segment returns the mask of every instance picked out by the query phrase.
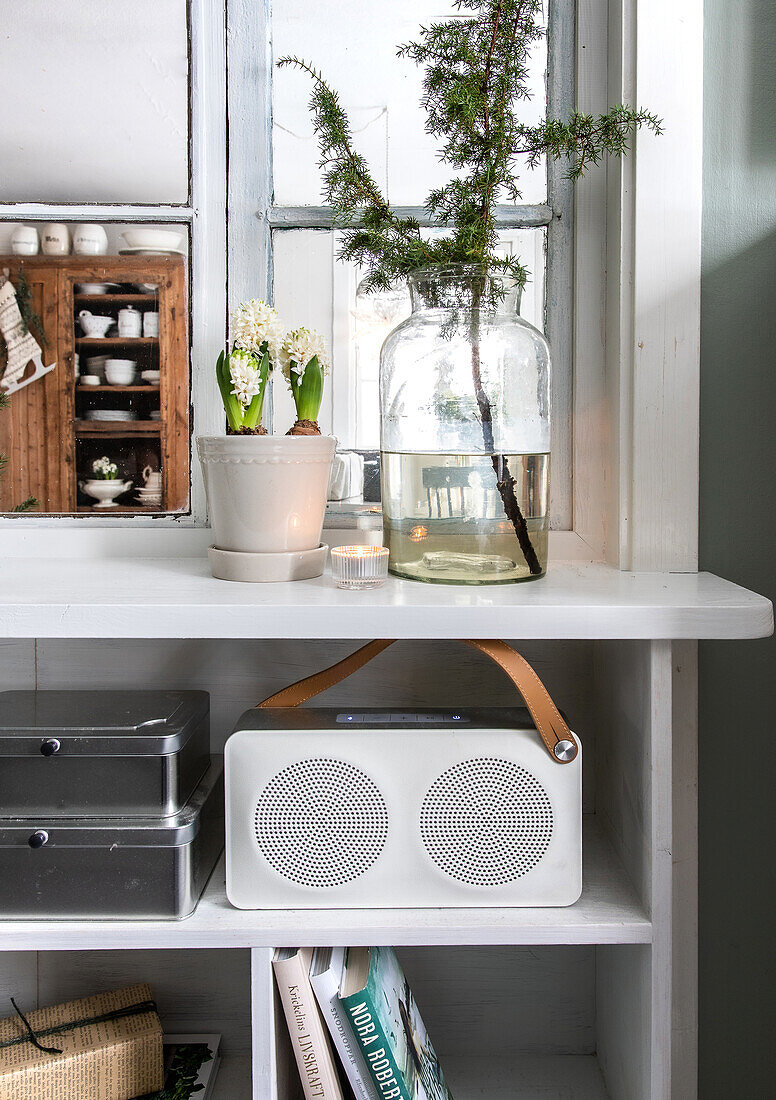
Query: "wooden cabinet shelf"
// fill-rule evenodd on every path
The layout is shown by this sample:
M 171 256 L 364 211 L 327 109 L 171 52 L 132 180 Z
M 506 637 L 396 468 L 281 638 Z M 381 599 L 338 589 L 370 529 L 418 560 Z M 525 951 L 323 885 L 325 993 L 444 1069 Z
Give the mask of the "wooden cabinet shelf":
M 46 376 L 12 395 L 8 407 L 0 417 L 0 452 L 8 456 L 7 470 L 0 482 L 0 512 L 10 512 L 19 502 L 33 496 L 38 501 L 37 514 L 79 514 L 92 511 L 77 487 L 79 480 L 91 475 L 92 462 L 105 454 L 119 466 L 120 475 L 141 484 L 143 468 L 162 469 L 162 499 L 157 509 L 134 507 L 133 512 L 179 513 L 189 507 L 190 435 L 189 431 L 190 381 L 184 258 L 180 255 L 157 254 L 145 256 L 0 256 L 0 266 L 8 269 L 12 284 L 17 285 L 22 269 L 31 290 L 33 311 L 40 317 L 45 335 L 44 364 L 57 364 Z M 80 355 L 81 373 L 88 374 L 87 357 L 101 354 L 136 359 L 139 370 L 152 367 L 161 371 L 158 384 L 82 386 L 75 372 L 76 354 Z M 92 337 L 82 334 L 77 315 L 82 308 L 117 320 L 120 309 L 131 304 L 143 312 L 159 313 L 159 336 L 119 337 Z M 84 419 L 87 408 L 107 406 L 133 411 L 146 419 L 127 421 L 95 421 Z M 78 286 L 85 283 L 111 283 L 115 289 L 105 295 L 77 294 Z M 154 285 L 152 292 L 133 290 L 136 284 Z M 160 420 L 147 419 L 150 409 L 159 410 Z M 142 404 L 143 393 L 153 399 Z
M 116 385 L 107 384 L 98 386 L 88 385 L 77 385 L 77 394 L 102 393 L 106 392 L 119 393 L 146 393 L 150 394 L 159 393 L 160 389 L 159 385 L 146 384 L 128 385 L 124 386 Z
M 90 505 L 78 505 L 77 510 L 79 514 L 85 514 L 89 513 L 109 516 L 113 514 L 125 515 L 130 514 L 159 514 L 159 508 L 137 504 L 130 505 L 117 505 L 113 508 L 109 509 L 96 509 Z
M 153 347 L 159 345 L 159 339 L 155 337 L 124 337 L 115 336 L 102 338 L 92 337 L 77 337 L 75 340 L 76 347 L 101 348 L 108 348 L 119 345 L 124 346 L 130 345 L 134 347 Z
M 103 294 L 74 294 L 74 303 L 78 306 L 95 305 L 125 305 L 155 304 L 158 300 L 158 295 L 151 293 L 118 292 Z
M 77 436 L 114 436 L 118 437 L 151 434 L 149 435 L 159 434 L 162 426 L 160 421 L 155 420 L 109 421 L 99 421 L 83 419 L 75 420 L 75 431 Z

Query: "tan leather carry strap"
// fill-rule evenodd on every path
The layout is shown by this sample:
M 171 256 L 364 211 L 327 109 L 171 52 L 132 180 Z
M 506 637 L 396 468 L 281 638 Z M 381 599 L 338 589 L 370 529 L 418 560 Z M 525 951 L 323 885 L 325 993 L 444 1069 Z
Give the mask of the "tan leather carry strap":
M 550 755 L 557 763 L 570 763 L 578 755 L 578 743 L 534 670 L 524 658 L 505 642 L 498 640 L 465 640 L 467 644 L 487 655 L 501 667 L 521 694 L 532 716 L 537 729 Z M 370 642 L 331 667 L 294 683 L 257 704 L 259 708 L 282 708 L 298 706 L 350 676 L 392 644 L 394 640 L 376 640 Z

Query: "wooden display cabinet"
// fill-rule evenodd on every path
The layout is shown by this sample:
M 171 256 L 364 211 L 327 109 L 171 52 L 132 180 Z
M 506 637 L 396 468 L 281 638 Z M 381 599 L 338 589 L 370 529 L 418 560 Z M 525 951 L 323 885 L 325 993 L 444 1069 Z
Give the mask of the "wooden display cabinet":
M 0 257 L 0 271 L 7 272 L 15 286 L 22 268 L 31 290 L 33 308 L 41 319 L 46 339 L 43 363 L 57 362 L 55 371 L 10 396 L 9 407 L 0 414 L 0 451 L 9 459 L 0 483 L 0 512 L 8 512 L 31 495 L 39 501 L 36 513 L 92 513 L 101 516 L 132 513 L 177 512 L 188 510 L 190 476 L 189 395 L 190 389 L 184 257 L 174 254 L 123 256 Z M 82 332 L 77 316 L 82 309 L 117 319 L 119 309 L 132 305 L 141 312 L 159 311 L 159 336 L 87 338 Z M 118 507 L 95 509 L 77 484 L 91 475 L 91 462 L 106 453 L 119 465 L 119 475 L 133 481 L 133 488 L 118 499 Z M 83 386 L 76 375 L 76 354 L 83 374 L 89 373 L 85 360 L 101 354 L 137 360 L 135 384 Z M 142 483 L 142 471 L 146 465 L 162 471 L 162 503 L 151 507 L 136 503 L 135 488 Z M 132 420 L 90 420 L 87 415 L 91 409 L 112 408 L 131 411 Z M 78 293 L 77 283 L 116 283 L 115 292 L 93 295 Z M 159 386 L 143 383 L 139 373 L 147 368 L 160 370 Z M 158 409 L 158 419 L 149 415 Z

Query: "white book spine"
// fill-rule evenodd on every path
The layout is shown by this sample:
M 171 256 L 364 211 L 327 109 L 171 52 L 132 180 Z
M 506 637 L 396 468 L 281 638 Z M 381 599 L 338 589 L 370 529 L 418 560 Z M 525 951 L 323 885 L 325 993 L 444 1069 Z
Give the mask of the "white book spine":
M 306 1100 L 343 1100 L 342 1094 L 326 1029 L 310 983 L 309 970 L 313 949 L 301 948 L 292 958 L 272 961 L 276 979 Z
M 334 1046 L 344 1067 L 356 1100 L 381 1100 L 362 1053 L 355 1040 L 339 1000 L 339 986 L 344 960 L 344 948 L 336 948 L 332 950 L 331 964 L 327 970 L 311 978 L 311 983 Z

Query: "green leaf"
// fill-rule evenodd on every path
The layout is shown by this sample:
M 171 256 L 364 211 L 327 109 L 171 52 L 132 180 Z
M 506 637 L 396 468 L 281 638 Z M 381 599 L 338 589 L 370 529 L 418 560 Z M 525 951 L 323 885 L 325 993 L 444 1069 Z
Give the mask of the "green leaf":
M 322 401 L 324 381 L 324 373 L 317 356 L 313 356 L 307 364 L 295 392 L 292 386 L 298 419 L 317 421 Z
M 216 365 L 216 377 L 229 426 L 234 432 L 243 426 L 244 419 L 243 407 L 234 394 L 231 393 L 232 385 L 229 369 L 229 354 L 223 351 L 219 355 Z
M 253 429 L 260 424 L 267 383 L 271 370 L 271 366 L 267 349 L 264 343 L 264 351 L 259 362 L 260 391 L 252 400 L 244 412 L 244 423 L 246 427 Z

